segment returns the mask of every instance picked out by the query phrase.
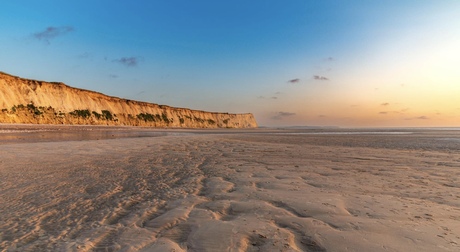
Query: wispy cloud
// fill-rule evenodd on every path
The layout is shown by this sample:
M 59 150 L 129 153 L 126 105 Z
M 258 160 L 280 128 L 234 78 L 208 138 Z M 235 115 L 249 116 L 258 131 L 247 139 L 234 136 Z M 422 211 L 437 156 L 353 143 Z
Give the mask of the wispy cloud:
M 396 110 L 386 111 L 382 111 L 378 113 L 382 115 L 391 114 L 404 114 L 407 110 L 408 112 L 409 108 L 403 108 L 405 109 Z M 409 120 L 416 119 L 418 118 L 406 118 L 406 120 Z M 384 105 L 387 103 L 380 104 L 383 106 L 387 106 L 389 105 Z M 420 119 L 419 117 L 418 119 Z
M 118 78 L 118 75 L 114 74 L 110 74 L 109 77 L 112 78 Z
M 281 112 L 277 112 L 275 116 L 272 117 L 272 119 L 277 120 L 281 120 L 287 117 L 290 117 L 296 115 L 295 113 L 287 112 L 283 112 L 279 111 Z
M 313 78 L 315 80 L 325 81 L 330 80 L 326 77 L 317 75 L 314 75 Z
M 270 97 L 262 96 L 262 95 L 257 97 L 257 99 L 270 99 L 274 100 L 278 99 L 278 98 L 277 94 L 281 93 L 280 92 L 276 92 L 278 93 L 275 93 L 276 94 Z
M 288 83 L 293 84 L 299 83 L 300 81 L 300 79 L 299 78 L 295 78 L 295 79 L 288 80 Z
M 279 98 L 275 96 L 270 97 L 260 96 L 258 96 L 257 99 L 265 100 L 266 99 L 276 100 Z
M 78 58 L 83 59 L 87 59 L 91 57 L 91 55 L 87 52 L 83 53 L 82 53 L 77 56 Z
M 380 111 L 379 114 L 380 115 L 397 114 L 404 114 L 407 110 L 408 112 L 409 108 L 406 108 L 398 110 Z M 384 106 L 386 106 L 384 107 L 391 105 L 388 103 L 383 103 L 379 105 Z M 418 119 L 422 119 L 420 118 L 406 118 L 406 120 Z
M 418 116 L 420 117 L 405 118 L 405 120 L 429 120 L 430 118 L 426 116 Z
M 329 57 L 324 60 L 328 61 L 332 61 L 336 60 L 332 57 Z
M 138 96 L 145 93 L 147 91 L 141 91 L 136 94 L 134 95 L 137 96 Z
M 321 114 L 317 116 L 320 118 L 326 118 L 328 116 Z
M 137 66 L 140 60 L 140 58 L 138 57 L 124 57 L 117 59 L 113 60 L 113 62 L 117 62 L 122 64 L 128 67 L 132 67 Z
M 45 41 L 48 44 L 50 44 L 50 40 L 51 40 L 59 36 L 66 34 L 75 30 L 72 26 L 67 26 L 55 27 L 51 26 L 49 27 L 48 27 L 43 31 L 35 33 L 33 35 L 36 39 Z

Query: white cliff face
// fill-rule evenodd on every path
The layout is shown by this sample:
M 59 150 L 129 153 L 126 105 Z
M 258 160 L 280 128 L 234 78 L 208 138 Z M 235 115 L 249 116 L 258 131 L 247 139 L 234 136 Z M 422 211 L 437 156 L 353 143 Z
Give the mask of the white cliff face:
M 82 124 L 105 125 L 125 125 L 167 127 L 208 128 L 252 128 L 257 126 L 254 116 L 250 114 L 239 114 L 217 113 L 194 110 L 183 108 L 176 108 L 167 106 L 112 97 L 99 93 L 70 87 L 62 83 L 48 82 L 24 79 L 0 72 L 0 123 L 35 123 L 58 124 Z

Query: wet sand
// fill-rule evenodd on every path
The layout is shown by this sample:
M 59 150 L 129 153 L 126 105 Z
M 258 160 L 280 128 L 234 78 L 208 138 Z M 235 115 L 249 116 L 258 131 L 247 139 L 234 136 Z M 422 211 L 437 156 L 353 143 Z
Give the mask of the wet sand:
M 134 129 L 130 128 L 34 126 L 34 130 L 2 125 L 0 131 L 0 251 L 460 251 L 460 131 L 407 129 L 400 130 L 168 130 Z

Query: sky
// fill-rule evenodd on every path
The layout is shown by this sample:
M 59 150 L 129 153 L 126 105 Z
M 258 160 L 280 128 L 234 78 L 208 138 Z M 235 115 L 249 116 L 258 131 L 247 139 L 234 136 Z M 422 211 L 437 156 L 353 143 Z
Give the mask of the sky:
M 301 0 L 234 0 L 230 1 L 200 0 L 193 1 L 185 0 L 70 0 L 64 1 L 36 0 L 0 0 L 0 71 L 25 78 L 62 82 L 74 87 L 92 90 L 112 96 L 173 106 L 217 112 L 242 113 L 252 112 L 260 126 L 412 127 L 460 127 L 460 0 L 387 0 L 383 1 Z

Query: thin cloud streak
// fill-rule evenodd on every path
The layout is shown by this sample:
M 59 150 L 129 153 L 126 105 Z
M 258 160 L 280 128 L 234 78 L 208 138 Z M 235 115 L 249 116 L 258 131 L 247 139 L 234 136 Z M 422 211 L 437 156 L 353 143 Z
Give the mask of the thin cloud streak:
M 288 81 L 288 83 L 293 84 L 299 83 L 300 81 L 300 79 L 298 78 L 294 78 L 296 79 L 292 79 Z
M 326 77 L 317 75 L 314 75 L 313 78 L 315 80 L 325 81 L 330 80 Z
M 55 38 L 74 31 L 75 30 L 72 26 L 68 26 L 56 27 L 51 26 L 49 27 L 48 27 L 43 31 L 35 33 L 33 35 L 36 39 L 45 41 L 48 44 L 50 44 L 50 40 L 54 39 Z
M 379 112 L 378 114 L 382 115 L 391 114 L 403 114 L 410 109 L 406 108 L 404 109 L 399 110 L 383 111 Z M 413 119 L 415 118 L 406 118 L 406 120 Z M 386 105 L 380 104 L 383 106 L 388 106 Z
M 113 60 L 113 62 L 117 62 L 124 65 L 128 67 L 133 67 L 138 65 L 140 59 L 137 57 L 121 57 L 123 58 Z
M 426 116 L 418 116 L 420 117 L 405 118 L 405 120 L 429 120 L 430 118 Z
M 91 57 L 91 55 L 87 52 L 83 53 L 82 53 L 77 56 L 79 59 L 87 59 Z
M 289 112 L 284 112 L 280 111 L 279 113 L 278 111 L 276 115 L 272 117 L 272 119 L 277 120 L 281 120 L 287 117 L 290 117 L 296 115 L 295 113 Z
M 264 97 L 266 96 L 258 96 L 257 99 L 270 99 L 274 100 L 278 99 L 278 96 Z

